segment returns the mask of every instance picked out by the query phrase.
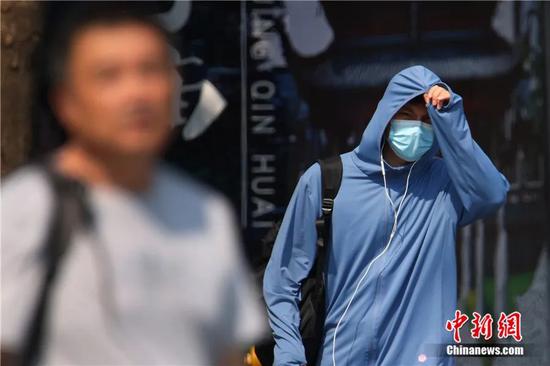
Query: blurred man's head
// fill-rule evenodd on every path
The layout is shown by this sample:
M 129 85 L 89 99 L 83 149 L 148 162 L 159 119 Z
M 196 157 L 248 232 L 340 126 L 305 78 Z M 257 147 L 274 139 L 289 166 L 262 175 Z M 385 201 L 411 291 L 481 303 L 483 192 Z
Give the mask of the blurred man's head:
M 53 109 L 59 121 L 66 130 L 70 140 L 100 154 L 134 157 L 152 157 L 159 154 L 166 142 L 171 126 L 175 68 L 171 61 L 167 38 L 161 27 L 145 16 L 117 11 L 113 13 L 101 12 L 85 15 L 62 29 L 62 34 L 55 41 L 55 58 L 50 67 L 51 87 L 50 97 Z

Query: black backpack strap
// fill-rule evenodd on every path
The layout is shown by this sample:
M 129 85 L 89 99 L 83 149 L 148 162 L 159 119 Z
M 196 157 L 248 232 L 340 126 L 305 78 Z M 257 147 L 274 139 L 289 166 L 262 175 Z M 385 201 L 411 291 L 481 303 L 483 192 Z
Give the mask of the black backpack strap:
M 34 365 L 39 361 L 46 325 L 47 315 L 50 296 L 61 262 L 71 243 L 71 237 L 77 226 L 87 227 L 92 224 L 92 216 L 85 199 L 85 186 L 77 181 L 63 176 L 55 171 L 50 160 L 41 160 L 36 164 L 44 171 L 53 194 L 54 207 L 48 231 L 42 246 L 41 258 L 44 262 L 44 274 L 33 313 L 28 324 L 20 355 L 20 366 L 29 366 Z
M 319 163 L 321 167 L 322 185 L 322 189 L 323 193 L 322 198 L 322 206 L 323 216 L 330 217 L 332 213 L 334 200 L 339 190 L 341 183 L 343 170 L 342 163 L 340 156 L 336 156 L 325 160 L 320 160 Z
M 317 276 L 324 279 L 323 272 L 326 262 L 326 256 L 327 248 L 330 243 L 332 220 L 332 213 L 334 205 L 334 201 L 339 191 L 342 179 L 343 171 L 342 161 L 339 155 L 327 159 L 318 161 L 321 168 L 322 194 L 322 216 L 316 223 L 318 234 L 318 239 L 317 272 Z

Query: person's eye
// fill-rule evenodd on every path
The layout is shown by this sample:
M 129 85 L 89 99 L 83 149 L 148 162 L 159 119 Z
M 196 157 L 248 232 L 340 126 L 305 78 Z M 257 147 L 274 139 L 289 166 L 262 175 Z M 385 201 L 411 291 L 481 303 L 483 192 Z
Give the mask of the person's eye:
M 165 64 L 161 63 L 147 63 L 142 66 L 141 70 L 144 75 L 156 75 L 165 73 L 167 71 L 167 67 Z
M 399 114 L 399 118 L 404 119 L 416 119 L 416 118 L 415 114 L 409 111 L 404 111 Z

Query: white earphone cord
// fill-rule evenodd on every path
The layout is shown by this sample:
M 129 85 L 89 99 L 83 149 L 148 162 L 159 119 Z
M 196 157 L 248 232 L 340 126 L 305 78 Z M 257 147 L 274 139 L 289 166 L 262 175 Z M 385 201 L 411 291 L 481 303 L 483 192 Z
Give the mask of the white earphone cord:
M 388 192 L 383 158 L 381 154 L 380 160 L 384 184 L 384 189 L 386 196 L 390 202 L 394 215 L 394 221 L 388 242 L 382 252 L 377 255 L 369 264 L 365 272 L 360 279 L 343 313 L 336 326 L 333 336 L 333 343 L 332 352 L 333 366 L 336 366 L 335 354 L 337 333 L 341 323 L 346 314 L 358 291 L 360 286 L 371 268 L 372 263 L 382 256 L 388 249 L 397 228 L 397 222 L 400 211 L 408 190 L 410 176 L 413 168 L 416 163 L 416 160 L 412 165 L 407 176 L 405 191 L 396 212 L 394 203 Z

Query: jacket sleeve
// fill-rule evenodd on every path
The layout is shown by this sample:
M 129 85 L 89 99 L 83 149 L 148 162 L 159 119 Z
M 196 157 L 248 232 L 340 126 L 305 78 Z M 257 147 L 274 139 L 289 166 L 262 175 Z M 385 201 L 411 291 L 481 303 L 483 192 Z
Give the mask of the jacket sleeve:
M 265 271 L 263 282 L 263 292 L 267 307 L 269 320 L 276 343 L 274 353 L 275 365 L 301 365 L 306 364 L 305 353 L 299 329 L 300 319 L 299 307 L 301 282 L 308 274 L 313 265 L 316 254 L 316 246 L 317 234 L 315 224 L 317 217 L 321 216 L 320 179 L 320 164 L 313 164 L 301 177 L 294 191 L 286 211 L 273 248 L 272 254 Z
M 507 193 L 509 189 L 509 182 L 497 169 L 472 137 L 464 111 L 462 97 L 456 93 L 445 83 L 441 81 L 437 83 L 446 88 L 451 93 L 451 98 L 445 106 L 438 110 L 429 102 L 427 109 L 433 124 L 435 136 L 440 148 L 451 182 L 448 187 L 453 207 L 456 211 L 459 226 L 466 225 L 497 210 L 506 200 Z

